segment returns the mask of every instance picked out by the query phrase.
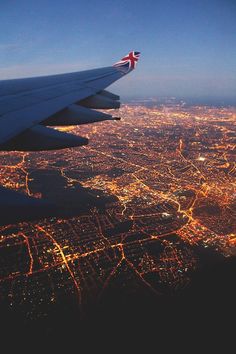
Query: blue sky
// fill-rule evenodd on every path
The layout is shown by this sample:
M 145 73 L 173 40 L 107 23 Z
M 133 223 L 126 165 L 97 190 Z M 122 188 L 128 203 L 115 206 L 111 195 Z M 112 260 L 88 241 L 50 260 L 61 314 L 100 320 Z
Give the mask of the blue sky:
M 35 1 L 23 0 L 0 0 L 0 78 L 4 79 L 9 78 L 40 75 L 74 71 L 110 65 L 132 49 L 141 51 L 141 58 L 137 71 L 116 83 L 110 89 L 123 96 L 161 96 L 165 95 L 184 96 L 212 96 L 227 97 L 236 95 L 236 0 L 155 0 L 136 1 L 80 0 Z

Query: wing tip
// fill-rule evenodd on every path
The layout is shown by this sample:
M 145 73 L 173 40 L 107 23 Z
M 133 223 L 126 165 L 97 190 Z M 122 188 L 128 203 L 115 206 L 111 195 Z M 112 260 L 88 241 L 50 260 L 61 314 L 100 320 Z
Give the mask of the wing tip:
M 126 73 L 134 69 L 135 69 L 136 66 L 140 56 L 141 52 L 137 51 L 131 51 L 119 61 L 114 64 L 113 67 L 115 67 Z

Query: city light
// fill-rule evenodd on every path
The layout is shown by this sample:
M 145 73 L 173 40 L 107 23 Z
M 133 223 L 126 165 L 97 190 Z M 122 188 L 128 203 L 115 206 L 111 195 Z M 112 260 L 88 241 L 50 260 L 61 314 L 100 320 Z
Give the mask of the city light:
M 101 298 L 115 278 L 119 277 L 128 291 L 133 287 L 145 287 L 158 295 L 163 294 L 163 284 L 174 291 L 180 291 L 189 281 L 191 275 L 200 265 L 198 252 L 207 248 L 226 257 L 236 254 L 235 217 L 232 211 L 235 204 L 235 179 L 236 175 L 235 146 L 236 115 L 234 108 L 216 108 L 200 106 L 187 107 L 173 104 L 167 108 L 137 104 L 123 106 L 120 110 L 122 120 L 118 122 L 108 122 L 72 128 L 73 133 L 88 137 L 90 141 L 86 147 L 57 151 L 30 153 L 0 152 L 0 171 L 1 185 L 38 198 L 46 198 L 58 204 L 66 215 L 0 227 L 1 234 L 0 243 L 1 265 L 0 283 L 1 295 L 14 309 L 25 303 L 29 317 L 45 316 L 44 311 L 58 301 L 61 292 L 75 298 L 80 307 Z M 132 270 L 132 280 L 127 277 L 127 269 Z M 149 276 L 158 273 L 158 278 Z M 40 303 L 46 304 L 41 310 Z

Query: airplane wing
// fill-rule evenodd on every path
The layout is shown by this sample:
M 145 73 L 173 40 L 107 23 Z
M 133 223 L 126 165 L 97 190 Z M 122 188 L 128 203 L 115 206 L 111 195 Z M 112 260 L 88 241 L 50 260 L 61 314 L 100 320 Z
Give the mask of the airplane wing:
M 56 126 L 78 125 L 97 122 L 105 120 L 109 120 L 120 119 L 96 110 L 97 109 L 112 109 L 120 107 L 119 96 L 113 94 L 105 90 L 111 84 L 133 70 L 140 56 L 140 52 L 132 51 L 112 66 L 96 69 L 72 73 L 22 79 L 4 80 L 0 81 L 0 150 L 5 151 L 30 151 L 51 150 L 86 145 L 89 139 L 79 136 L 59 131 L 49 127 Z M 0 188 L 0 209 L 4 209 L 7 199 L 7 211 L 16 210 L 20 205 L 31 206 L 36 203 L 31 198 Z M 39 210 L 41 205 L 43 210 L 46 204 L 38 203 Z M 26 209 L 26 213 L 21 215 L 19 219 L 24 219 L 27 213 Z M 0 224 L 5 221 L 0 218 Z
M 0 150 L 11 150 L 28 151 L 58 149 L 83 145 L 88 143 L 88 139 L 58 131 L 47 126 L 70 125 L 76 125 L 100 121 L 103 120 L 113 119 L 111 115 L 96 112 L 90 109 L 111 109 L 120 107 L 119 96 L 112 94 L 104 89 L 134 69 L 136 63 L 139 57 L 140 52 L 131 52 L 113 66 L 98 69 L 59 75 L 41 77 L 0 81 Z

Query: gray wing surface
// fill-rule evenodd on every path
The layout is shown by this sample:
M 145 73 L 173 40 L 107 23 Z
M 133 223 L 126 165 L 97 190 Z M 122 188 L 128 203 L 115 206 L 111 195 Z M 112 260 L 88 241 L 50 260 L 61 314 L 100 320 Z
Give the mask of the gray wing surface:
M 51 128 L 55 126 L 64 126 L 85 124 L 108 120 L 119 119 L 108 114 L 95 109 L 114 109 L 120 107 L 119 96 L 105 90 L 111 84 L 133 70 L 139 57 L 139 52 L 131 52 L 112 66 L 97 69 L 65 74 L 31 78 L 7 80 L 0 81 L 0 151 L 30 151 L 53 150 L 84 145 L 88 144 L 88 139 L 77 135 L 67 133 Z M 58 208 L 49 202 L 35 199 L 0 187 L 0 225 L 16 221 L 28 220 L 32 218 L 49 215 L 54 215 Z
M 49 77 L 44 77 L 25 79 L 19 79 L 0 82 L 0 144 L 4 144 L 19 134 L 43 121 L 66 108 L 70 107 L 73 103 L 78 102 L 86 98 L 94 96 L 115 81 L 122 77 L 124 73 L 116 68 L 108 67 L 109 68 L 97 69 L 78 73 L 74 73 Z

